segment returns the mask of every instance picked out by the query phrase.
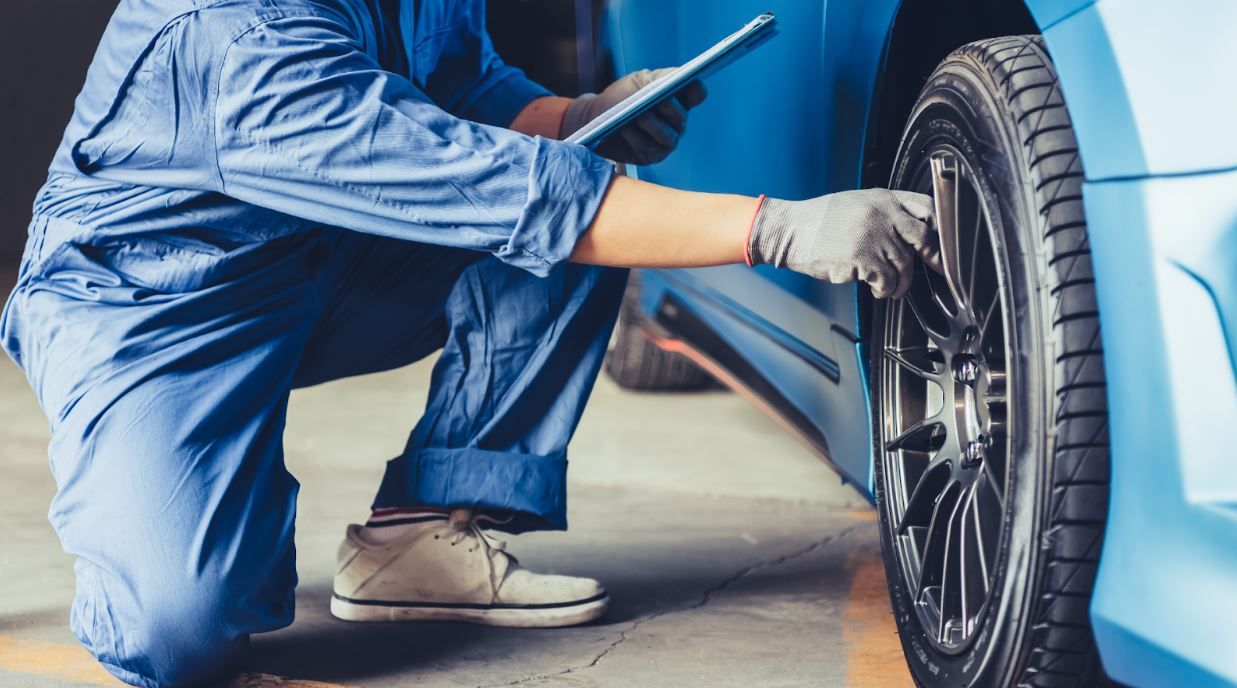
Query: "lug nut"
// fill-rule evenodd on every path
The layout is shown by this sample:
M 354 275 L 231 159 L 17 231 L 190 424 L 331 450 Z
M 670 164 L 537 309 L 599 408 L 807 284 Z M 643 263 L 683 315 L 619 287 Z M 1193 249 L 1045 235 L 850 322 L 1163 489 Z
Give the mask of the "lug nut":
M 970 441 L 964 449 L 961 464 L 962 469 L 970 469 L 978 467 L 982 463 L 983 457 L 983 452 L 986 445 L 982 436 L 979 441 Z
M 974 383 L 978 377 L 979 371 L 979 366 L 974 360 L 966 359 L 959 362 L 955 368 L 955 379 L 959 382 L 969 384 Z

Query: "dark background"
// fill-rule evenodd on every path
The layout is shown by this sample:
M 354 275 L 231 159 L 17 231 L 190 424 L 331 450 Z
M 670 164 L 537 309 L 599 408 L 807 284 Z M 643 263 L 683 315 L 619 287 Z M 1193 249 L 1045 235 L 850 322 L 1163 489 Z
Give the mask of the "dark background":
M 47 168 L 71 114 L 74 102 L 99 39 L 117 0 L 5 0 L 5 21 L 0 27 L 0 146 L 0 273 L 11 273 L 17 266 L 25 240 L 33 197 L 45 179 Z M 580 79 L 576 20 L 590 28 L 603 0 L 580 0 L 580 15 L 576 11 L 577 0 L 488 0 L 489 27 L 498 52 L 510 63 L 524 68 L 531 76 L 558 94 L 573 96 L 591 82 Z M 584 68 L 589 69 L 589 49 L 584 50 Z

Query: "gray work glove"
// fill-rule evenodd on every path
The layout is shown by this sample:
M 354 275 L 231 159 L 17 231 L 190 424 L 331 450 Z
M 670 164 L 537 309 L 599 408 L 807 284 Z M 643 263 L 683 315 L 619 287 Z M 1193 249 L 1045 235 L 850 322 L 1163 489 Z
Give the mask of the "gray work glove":
M 748 241 L 748 254 L 753 264 L 770 264 L 834 283 L 843 283 L 860 280 L 868 283 L 877 298 L 902 297 L 912 282 L 915 256 L 920 256 L 932 269 L 941 270 L 938 236 L 932 226 L 933 201 L 930 196 L 912 192 L 883 189 L 868 189 L 831 194 L 803 201 L 765 200 L 755 218 Z
M 694 82 L 601 142 L 596 151 L 601 155 L 617 162 L 645 165 L 660 162 L 674 149 L 686 126 L 687 111 L 703 102 L 707 94 L 702 83 Z M 654 70 L 643 70 L 632 73 L 614 82 L 599 94 L 585 94 L 578 97 L 567 107 L 560 130 L 560 138 L 565 138 L 645 86 L 671 72 L 673 68 Z

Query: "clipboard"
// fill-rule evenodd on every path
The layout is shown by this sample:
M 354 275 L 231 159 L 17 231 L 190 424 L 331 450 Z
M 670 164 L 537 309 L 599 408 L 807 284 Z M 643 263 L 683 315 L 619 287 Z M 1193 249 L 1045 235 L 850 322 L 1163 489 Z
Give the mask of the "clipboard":
M 719 69 L 776 34 L 774 27 L 776 20 L 773 12 L 764 12 L 743 27 L 680 67 L 646 86 L 609 109 L 564 140 L 593 148 L 634 119 L 673 96 L 685 87 Z

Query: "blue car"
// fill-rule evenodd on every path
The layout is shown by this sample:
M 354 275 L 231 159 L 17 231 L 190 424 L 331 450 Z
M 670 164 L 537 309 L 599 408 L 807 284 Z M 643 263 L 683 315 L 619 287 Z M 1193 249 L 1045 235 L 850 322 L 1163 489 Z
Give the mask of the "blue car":
M 766 9 L 777 13 L 779 35 L 709 79 L 710 100 L 696 112 L 680 150 L 663 163 L 634 171 L 640 178 L 682 188 L 798 199 L 851 188 L 889 186 L 936 194 L 945 274 L 921 270 L 907 298 L 879 303 L 863 288 L 833 286 L 769 267 L 645 271 L 635 276 L 607 368 L 616 381 L 633 388 L 690 388 L 716 378 L 749 395 L 876 504 L 893 610 L 911 672 L 920 686 L 1237 686 L 1237 76 L 1237 2 L 1223 0 L 613 0 L 606 10 L 602 49 L 617 73 L 681 63 Z

